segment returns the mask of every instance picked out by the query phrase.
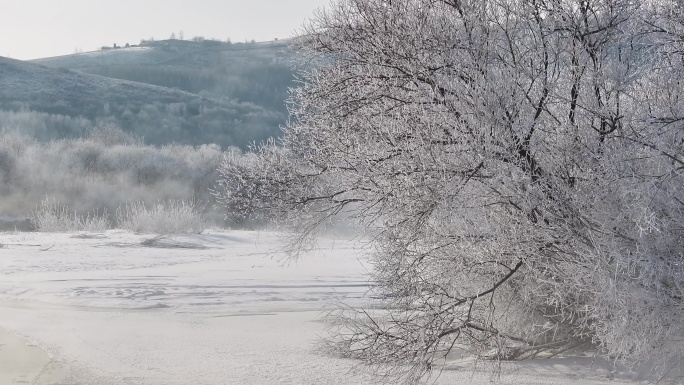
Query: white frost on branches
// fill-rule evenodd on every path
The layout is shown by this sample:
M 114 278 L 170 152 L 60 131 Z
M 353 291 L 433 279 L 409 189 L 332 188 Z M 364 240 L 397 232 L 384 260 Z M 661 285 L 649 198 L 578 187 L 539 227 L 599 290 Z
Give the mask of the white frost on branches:
M 522 359 L 581 346 L 597 348 L 605 355 L 630 362 L 649 360 L 661 366 L 684 353 L 684 105 L 684 19 L 679 1 L 579 0 L 341 0 L 315 18 L 298 42 L 315 64 L 292 93 L 291 118 L 281 142 L 260 145 L 251 157 L 223 161 L 216 198 L 232 213 L 263 216 L 299 229 L 294 246 L 306 246 L 319 227 L 342 213 L 367 229 L 374 242 L 374 294 L 385 310 L 374 314 L 344 307 L 330 315 L 335 329 L 328 347 L 337 353 L 360 358 L 383 373 L 412 382 L 427 374 L 451 352 L 464 351 L 481 358 Z

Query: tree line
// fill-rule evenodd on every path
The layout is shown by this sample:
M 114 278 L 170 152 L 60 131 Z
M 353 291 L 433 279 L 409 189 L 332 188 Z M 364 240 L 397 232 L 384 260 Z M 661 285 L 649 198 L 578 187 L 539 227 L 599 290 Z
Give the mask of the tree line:
M 6 216 L 27 217 L 46 199 L 71 208 L 76 214 L 114 212 L 132 202 L 142 202 L 152 207 L 158 201 L 177 200 L 197 202 L 211 221 L 218 224 L 231 225 L 223 221 L 224 215 L 214 208 L 214 200 L 209 190 L 213 187 L 218 177 L 216 169 L 224 155 L 241 156 L 241 150 L 234 147 L 223 150 L 217 144 L 207 144 L 196 146 L 173 144 L 154 146 L 144 144 L 141 139 L 114 127 L 90 129 L 82 138 L 53 140 L 48 142 L 41 142 L 16 130 L 2 130 L 0 138 L 0 211 Z

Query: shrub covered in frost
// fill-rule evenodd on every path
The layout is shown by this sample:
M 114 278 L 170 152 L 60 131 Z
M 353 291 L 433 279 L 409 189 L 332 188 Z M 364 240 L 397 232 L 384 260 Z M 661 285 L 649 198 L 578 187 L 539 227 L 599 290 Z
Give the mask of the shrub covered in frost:
M 71 209 L 67 206 L 58 202 L 54 199 L 47 198 L 42 200 L 32 214 L 30 220 L 33 228 L 38 231 L 43 232 L 66 232 L 77 231 L 102 232 L 110 228 L 110 223 L 106 209 L 101 212 L 88 212 L 84 214 L 79 214 Z
M 117 219 L 118 227 L 136 233 L 147 233 L 170 234 L 187 232 L 196 233 L 201 233 L 205 228 L 205 221 L 201 213 L 203 206 L 194 201 L 184 200 L 169 200 L 164 202 L 159 201 L 149 208 L 143 201 L 129 203 L 117 209 Z

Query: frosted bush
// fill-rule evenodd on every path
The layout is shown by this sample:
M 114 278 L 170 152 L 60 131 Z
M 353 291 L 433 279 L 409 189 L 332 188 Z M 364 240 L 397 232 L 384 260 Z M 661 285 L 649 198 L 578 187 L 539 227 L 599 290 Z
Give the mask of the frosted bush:
M 54 199 L 47 198 L 42 200 L 32 214 L 30 219 L 33 227 L 36 231 L 45 232 L 66 232 L 77 231 L 100 232 L 107 230 L 110 226 L 107 211 L 103 210 L 101 214 L 97 211 L 93 213 L 87 213 L 84 215 L 78 215 L 75 211 L 71 211 L 67 205 L 64 205 Z
M 100 216 L 99 211 L 100 210 L 96 210 L 95 213 L 88 213 L 84 216 L 76 216 L 77 226 L 79 231 L 94 232 L 103 232 L 111 227 L 108 214 L 105 208 Z
M 37 231 L 46 232 L 50 232 L 71 231 L 75 230 L 74 226 L 75 222 L 71 212 L 68 207 L 59 203 L 54 200 L 44 199 L 38 206 L 31 215 L 31 224 Z
M 128 231 L 139 233 L 173 234 L 186 232 L 201 233 L 205 227 L 205 221 L 201 213 L 201 205 L 195 201 L 181 200 L 169 200 L 164 202 L 159 201 L 150 208 L 142 201 L 128 203 L 125 207 L 121 207 L 117 209 L 117 222 L 119 227 Z

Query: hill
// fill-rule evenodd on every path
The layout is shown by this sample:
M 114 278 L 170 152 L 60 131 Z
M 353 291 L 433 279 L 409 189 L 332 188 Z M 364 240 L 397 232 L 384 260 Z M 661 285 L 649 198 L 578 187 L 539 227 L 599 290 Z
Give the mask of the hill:
M 294 85 L 294 72 L 292 68 L 295 57 L 288 49 L 286 40 L 261 43 L 229 43 L 207 40 L 201 41 L 165 40 L 144 42 L 140 45 L 121 48 L 104 47 L 98 51 L 34 60 L 32 64 L 37 64 L 64 72 L 69 70 L 81 73 L 148 84 L 193 94 L 231 109 L 222 125 L 215 119 L 211 119 L 210 129 L 227 128 L 231 133 L 231 141 L 209 140 L 224 145 L 232 144 L 242 147 L 247 143 L 279 135 L 279 127 L 287 120 L 287 110 L 285 105 L 288 89 Z M 153 143 L 165 141 L 160 138 L 151 138 L 146 134 L 146 141 Z M 54 112 L 48 108 L 33 105 L 32 110 Z M 149 99 L 163 105 L 173 103 L 162 97 L 162 100 Z M 91 114 L 88 119 L 101 118 L 99 114 Z M 123 129 L 136 131 L 124 124 Z M 107 102 L 112 106 L 112 100 L 102 99 Z M 67 116 L 75 116 L 69 111 Z
M 77 137 L 96 126 L 113 125 L 143 137 L 147 144 L 161 144 L 173 142 L 188 144 L 216 143 L 225 147 L 233 145 L 245 148 L 251 141 L 262 140 L 273 135 L 280 123 L 285 120 L 285 114 L 269 110 L 252 103 L 228 99 L 218 99 L 169 88 L 93 75 L 65 69 L 58 69 L 12 59 L 0 58 L 0 121 L 3 128 L 15 128 L 42 140 L 60 138 Z
M 104 47 L 100 50 L 32 60 L 31 62 L 47 66 L 74 69 L 86 69 L 100 66 L 123 65 L 168 65 L 190 67 L 196 66 L 203 67 L 210 65 L 219 65 L 227 63 L 288 62 L 293 58 L 288 46 L 290 39 L 267 42 L 237 43 L 229 43 L 212 40 L 195 41 L 170 39 L 172 40 L 144 41 L 137 45 L 125 47 Z

